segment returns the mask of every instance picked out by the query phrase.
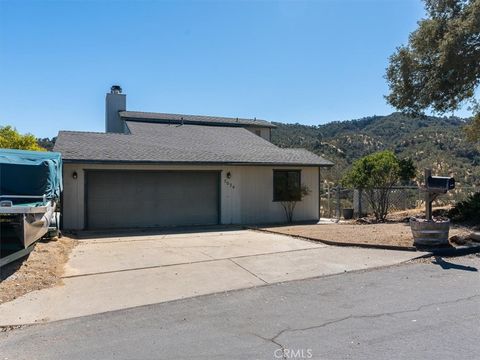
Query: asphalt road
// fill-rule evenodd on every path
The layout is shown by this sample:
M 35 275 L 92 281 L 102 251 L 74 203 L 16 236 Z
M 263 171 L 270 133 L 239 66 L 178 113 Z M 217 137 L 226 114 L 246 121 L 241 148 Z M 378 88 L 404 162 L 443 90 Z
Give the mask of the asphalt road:
M 318 359 L 471 359 L 480 357 L 480 274 L 480 257 L 472 255 L 463 258 L 439 259 L 437 263 L 412 263 L 386 268 L 298 281 L 176 301 L 23 328 L 0 333 L 0 359 L 211 359 Z

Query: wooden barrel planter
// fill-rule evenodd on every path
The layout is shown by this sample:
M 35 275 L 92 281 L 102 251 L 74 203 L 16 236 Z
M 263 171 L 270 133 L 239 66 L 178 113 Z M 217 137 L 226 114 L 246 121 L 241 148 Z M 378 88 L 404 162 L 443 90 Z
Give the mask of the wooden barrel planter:
M 450 222 L 449 220 L 441 221 L 427 221 L 423 219 L 410 218 L 410 224 L 414 240 L 414 245 L 419 246 L 434 246 L 449 245 L 449 230 Z

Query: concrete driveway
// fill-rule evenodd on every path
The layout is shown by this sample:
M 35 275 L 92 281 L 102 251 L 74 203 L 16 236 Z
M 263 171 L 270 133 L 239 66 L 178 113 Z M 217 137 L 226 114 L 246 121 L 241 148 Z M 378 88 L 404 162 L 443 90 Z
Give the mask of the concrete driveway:
M 262 233 L 248 230 L 221 230 L 207 232 L 110 237 L 81 240 L 72 253 L 66 266 L 62 286 L 36 291 L 10 302 L 0 305 L 0 325 L 16 325 L 65 319 L 207 294 L 307 278 L 381 266 L 397 264 L 419 256 L 419 253 L 411 252 L 350 248 L 340 248 L 302 240 L 283 235 Z

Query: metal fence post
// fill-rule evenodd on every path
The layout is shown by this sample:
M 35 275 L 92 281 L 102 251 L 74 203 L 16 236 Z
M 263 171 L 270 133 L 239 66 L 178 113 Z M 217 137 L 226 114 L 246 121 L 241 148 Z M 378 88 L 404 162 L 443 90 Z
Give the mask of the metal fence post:
M 331 200 L 330 187 L 328 182 L 327 184 L 327 200 L 328 214 L 328 218 L 331 218 Z
M 362 200 L 363 194 L 361 189 L 354 189 L 353 192 L 353 201 L 354 213 L 357 218 L 361 218 L 362 216 L 363 211 L 362 208 Z
M 363 217 L 363 203 L 362 205 L 363 197 L 363 193 L 362 189 L 359 189 L 358 192 L 359 196 L 359 200 L 358 209 L 359 214 L 358 218 Z
M 340 185 L 337 185 L 336 190 L 336 212 L 337 220 L 340 220 Z

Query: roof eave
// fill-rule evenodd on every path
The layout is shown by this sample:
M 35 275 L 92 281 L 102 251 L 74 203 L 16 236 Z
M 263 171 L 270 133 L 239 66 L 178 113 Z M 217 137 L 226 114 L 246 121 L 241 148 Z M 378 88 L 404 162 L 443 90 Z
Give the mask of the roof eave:
M 184 121 L 178 120 L 165 119 L 143 118 L 138 118 L 122 116 L 125 121 L 142 122 L 151 123 L 174 124 L 196 125 L 211 126 L 237 127 L 247 127 L 264 128 L 268 128 L 272 129 L 277 128 L 277 126 L 268 124 L 258 124 L 236 123 L 214 122 L 207 122 L 187 120 L 182 120 Z
M 310 163 L 295 163 L 289 162 L 285 163 L 277 162 L 228 162 L 188 161 L 158 161 L 136 160 L 112 160 L 90 159 L 69 159 L 63 158 L 63 163 L 76 163 L 99 164 L 123 164 L 156 165 L 215 165 L 248 166 L 284 166 L 307 167 L 330 167 L 334 165 L 333 163 L 318 163 L 314 164 Z
M 166 119 L 159 117 L 158 118 L 152 117 L 130 116 L 120 111 L 119 114 L 122 119 L 126 121 L 148 122 L 153 123 L 170 123 L 177 124 L 184 123 L 182 124 L 200 125 L 221 126 L 244 127 L 250 127 L 269 128 L 274 129 L 278 127 L 273 124 L 266 121 L 261 123 L 256 124 L 251 122 L 240 122 L 236 123 L 232 121 L 233 122 L 222 122 L 220 121 L 216 122 L 214 121 L 204 122 L 200 120 L 197 121 L 193 120 L 178 120 Z

